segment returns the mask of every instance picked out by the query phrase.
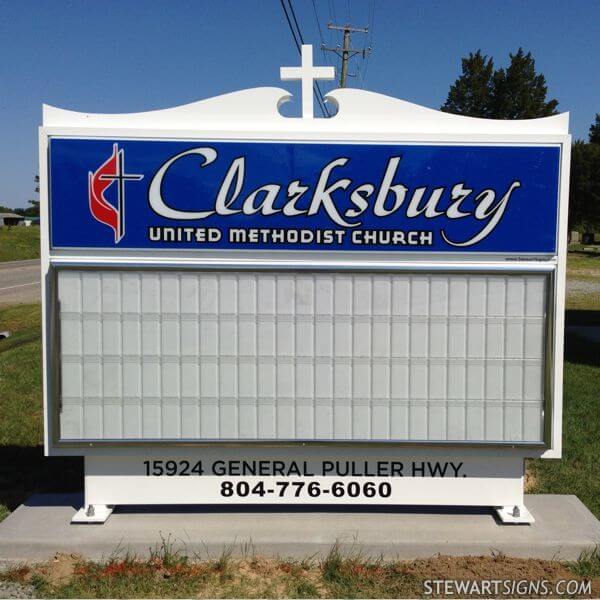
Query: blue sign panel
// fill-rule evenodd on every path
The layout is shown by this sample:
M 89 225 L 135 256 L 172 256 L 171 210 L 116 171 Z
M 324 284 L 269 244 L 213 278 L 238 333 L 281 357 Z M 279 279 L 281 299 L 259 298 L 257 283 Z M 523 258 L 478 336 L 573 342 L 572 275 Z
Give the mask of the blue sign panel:
M 556 249 L 560 150 L 558 146 L 386 145 L 325 143 L 227 142 L 51 138 L 50 147 L 51 241 L 54 248 L 131 248 L 404 251 L 524 253 L 553 253 Z

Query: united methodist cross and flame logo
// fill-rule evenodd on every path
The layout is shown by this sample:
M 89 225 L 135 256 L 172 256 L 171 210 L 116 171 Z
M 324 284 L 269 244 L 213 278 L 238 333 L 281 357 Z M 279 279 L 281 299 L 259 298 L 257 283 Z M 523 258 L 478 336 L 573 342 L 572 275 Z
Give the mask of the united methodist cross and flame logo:
M 125 173 L 124 156 L 124 150 L 118 148 L 118 144 L 113 144 L 113 154 L 94 172 L 90 171 L 88 175 L 89 187 L 89 205 L 91 213 L 96 220 L 111 228 L 114 233 L 115 244 L 118 244 L 125 234 L 125 182 L 129 180 L 141 180 L 143 175 Z M 116 182 L 116 205 L 109 202 L 105 196 L 105 192 Z

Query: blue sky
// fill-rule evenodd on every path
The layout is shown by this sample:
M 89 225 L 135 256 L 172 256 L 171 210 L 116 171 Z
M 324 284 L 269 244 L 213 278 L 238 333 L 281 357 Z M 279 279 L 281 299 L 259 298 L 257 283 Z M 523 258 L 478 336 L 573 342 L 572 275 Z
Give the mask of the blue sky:
M 41 121 L 41 103 L 90 112 L 132 112 L 172 106 L 247 87 L 280 86 L 299 94 L 299 84 L 279 82 L 279 66 L 297 64 L 299 58 L 278 0 L 126 0 L 101 2 L 73 0 L 0 0 L 0 204 L 18 207 L 35 197 L 33 177 L 37 172 L 37 127 Z M 575 137 L 585 137 L 596 112 L 600 112 L 600 2 L 580 0 L 473 1 L 375 0 L 374 23 L 370 35 L 355 34 L 353 42 L 357 47 L 371 43 L 374 51 L 368 63 L 357 61 L 362 67 L 360 75 L 348 83 L 438 109 L 460 70 L 460 57 L 480 48 L 502 66 L 520 45 L 534 54 L 538 69 L 547 76 L 550 96 L 558 99 L 560 112 L 571 111 L 571 130 Z M 314 0 L 326 43 L 335 45 L 341 40 L 325 27 L 332 18 L 359 26 L 369 25 L 371 0 Z M 292 0 L 305 41 L 319 46 L 321 41 L 311 0 Z M 316 61 L 325 65 L 324 55 L 315 51 Z M 332 88 L 329 83 L 322 83 L 324 92 Z

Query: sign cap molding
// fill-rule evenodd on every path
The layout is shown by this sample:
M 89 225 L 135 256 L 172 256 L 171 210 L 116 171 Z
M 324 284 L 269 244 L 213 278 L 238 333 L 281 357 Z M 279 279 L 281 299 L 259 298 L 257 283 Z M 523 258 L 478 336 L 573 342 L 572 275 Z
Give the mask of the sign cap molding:
M 325 133 L 341 133 L 369 131 L 400 132 L 408 134 L 493 135 L 568 135 L 569 112 L 537 119 L 519 120 L 495 120 L 456 115 L 428 108 L 393 97 L 369 91 L 347 88 L 334 90 L 325 96 L 327 102 L 337 108 L 337 114 L 330 118 L 291 118 L 280 115 L 279 107 L 292 98 L 292 94 L 282 88 L 270 87 L 259 87 L 234 92 L 175 107 L 144 112 L 112 114 L 78 112 L 47 105 L 43 105 L 43 125 L 47 127 L 70 127 L 120 129 L 164 129 L 188 131 L 192 129 L 210 131 L 256 131 L 260 130 L 293 132 L 314 131 Z

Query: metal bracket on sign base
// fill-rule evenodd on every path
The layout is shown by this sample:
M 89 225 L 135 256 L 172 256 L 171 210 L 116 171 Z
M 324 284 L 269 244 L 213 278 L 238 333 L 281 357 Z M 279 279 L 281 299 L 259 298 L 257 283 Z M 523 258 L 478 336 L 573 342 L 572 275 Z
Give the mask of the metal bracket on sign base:
M 499 507 L 496 507 L 496 512 L 503 524 L 534 524 L 535 519 L 529 510 L 522 504 L 520 505 L 511 505 Z
M 71 524 L 101 524 L 105 523 L 112 513 L 114 508 L 113 506 L 101 505 L 94 505 L 90 504 L 78 510 L 71 520 Z

